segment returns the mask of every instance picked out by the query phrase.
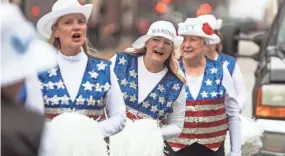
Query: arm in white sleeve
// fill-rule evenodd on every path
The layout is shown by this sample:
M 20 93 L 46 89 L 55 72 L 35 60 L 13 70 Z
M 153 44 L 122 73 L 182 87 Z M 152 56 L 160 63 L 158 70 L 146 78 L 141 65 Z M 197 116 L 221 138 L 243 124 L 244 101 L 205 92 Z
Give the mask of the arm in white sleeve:
M 114 71 L 115 64 L 116 62 L 117 54 L 115 55 L 111 58 L 108 60 L 112 62 L 111 63 L 110 70 Z
M 227 69 L 224 68 L 223 73 L 224 73 L 222 83 L 225 88 L 226 88 L 225 101 L 225 108 L 228 118 L 228 127 L 230 136 L 230 140 L 231 148 L 230 156 L 241 156 L 241 128 L 240 109 L 237 101 L 237 97 L 232 79 L 231 78 L 230 74 Z
M 184 85 L 176 101 L 174 101 L 173 106 L 173 112 L 168 115 L 167 118 L 167 124 L 161 128 L 162 134 L 164 139 L 167 140 L 179 136 L 183 129 L 184 120 L 185 116 L 186 102 L 186 95 L 185 88 Z
M 101 126 L 103 133 L 104 137 L 108 137 L 113 135 L 119 132 L 124 128 L 126 120 L 126 110 L 125 105 L 117 79 L 112 69 L 111 70 L 111 87 L 107 94 L 106 101 L 106 110 L 108 118 L 106 120 L 99 122 L 100 127 Z
M 32 111 L 42 114 L 44 114 L 44 103 L 43 96 L 41 90 L 41 85 L 39 80 L 37 76 L 37 73 L 33 73 L 28 77 L 26 78 L 25 83 L 26 95 L 25 108 Z
M 247 96 L 247 92 L 244 80 L 242 73 L 238 64 L 236 63 L 232 76 L 233 81 L 237 95 L 237 98 L 240 109 L 240 112 L 244 109 L 246 105 L 245 104 Z

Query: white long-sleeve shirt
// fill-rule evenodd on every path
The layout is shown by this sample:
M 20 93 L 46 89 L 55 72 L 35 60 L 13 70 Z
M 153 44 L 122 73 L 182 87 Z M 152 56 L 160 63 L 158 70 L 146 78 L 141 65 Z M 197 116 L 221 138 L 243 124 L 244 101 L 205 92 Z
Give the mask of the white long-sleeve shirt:
M 223 66 L 223 77 L 222 84 L 225 88 L 226 89 L 225 102 L 225 108 L 228 118 L 228 123 L 230 135 L 231 149 L 231 156 L 240 156 L 241 154 L 241 131 L 240 124 L 241 126 L 240 113 L 239 114 L 240 110 L 238 103 L 237 97 L 233 81 L 229 72 L 226 66 Z M 192 95 L 194 99 L 196 99 L 198 95 L 203 82 L 203 76 L 205 75 L 201 75 L 196 77 L 186 75 L 186 78 L 187 84 Z
M 121 93 L 120 88 L 115 75 L 113 71 L 110 69 L 111 77 L 111 87 L 106 96 L 106 110 L 108 118 L 100 122 L 99 123 L 103 133 L 104 137 L 110 136 L 122 130 L 125 124 L 126 115 L 125 113 L 126 109 L 125 108 L 125 104 L 123 98 L 120 93 Z M 80 87 L 82 80 L 86 67 L 88 59 L 87 55 L 82 51 L 78 55 L 74 56 L 66 56 L 59 52 L 58 53 L 58 62 L 59 66 L 65 85 L 72 100 L 75 99 Z
M 232 75 L 231 75 L 235 89 L 237 95 L 237 99 L 240 109 L 240 113 L 244 109 L 246 105 L 247 91 L 244 80 L 243 75 L 240 68 L 238 63 L 236 61 L 233 71 Z M 215 60 L 218 60 L 219 55 L 217 53 Z M 225 67 L 227 67 L 227 63 L 222 62 Z
M 173 112 L 168 115 L 167 118 L 167 123 L 165 126 L 161 127 L 162 134 L 165 140 L 176 137 L 181 133 L 183 128 L 184 120 L 186 105 L 186 95 L 185 88 L 184 86 L 175 102 L 174 100 L 173 107 Z M 141 57 L 138 57 L 138 102 L 141 103 L 147 96 L 156 86 L 161 80 L 168 71 L 168 70 L 169 69 L 165 68 L 161 71 L 157 73 L 153 73 L 147 70 L 147 68 L 146 68 L 143 60 L 143 56 L 139 56 Z M 112 65 L 111 69 L 114 69 L 117 54 L 115 56 L 111 58 Z
M 36 72 L 32 74 L 25 79 L 25 90 L 26 88 L 24 95 L 25 93 L 25 108 L 31 111 L 37 112 L 38 113 L 44 115 L 44 103 L 43 96 L 41 90 L 41 85 Z
M 244 80 L 241 70 L 237 62 L 233 71 L 232 77 L 234 85 L 237 95 L 238 104 L 239 104 L 241 112 L 242 112 L 246 105 L 247 91 Z

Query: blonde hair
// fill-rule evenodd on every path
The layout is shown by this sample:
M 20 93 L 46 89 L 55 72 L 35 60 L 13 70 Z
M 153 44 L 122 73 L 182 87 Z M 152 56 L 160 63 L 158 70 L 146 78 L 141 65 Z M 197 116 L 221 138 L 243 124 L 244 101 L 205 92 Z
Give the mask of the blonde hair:
M 82 46 L 84 53 L 88 56 L 94 58 L 101 59 L 103 59 L 98 56 L 98 51 L 94 48 L 92 48 L 92 44 L 91 46 L 89 39 L 87 37 L 86 40 Z M 48 41 L 48 43 L 52 45 L 58 50 L 62 49 L 61 48 L 61 46 L 60 39 L 55 37 L 54 31 L 55 33 L 55 28 L 53 28 L 57 25 L 55 23 L 52 27 L 52 32 L 51 36 Z
M 179 63 L 176 57 L 176 55 L 174 49 L 172 50 L 174 51 L 172 51 L 170 56 L 169 57 L 165 62 L 165 64 L 178 79 L 184 83 L 186 82 L 185 78 L 184 77 L 179 71 Z M 131 51 L 129 51 L 126 53 L 141 55 L 145 55 L 147 50 L 145 46 L 144 48 L 139 49 L 135 49 Z

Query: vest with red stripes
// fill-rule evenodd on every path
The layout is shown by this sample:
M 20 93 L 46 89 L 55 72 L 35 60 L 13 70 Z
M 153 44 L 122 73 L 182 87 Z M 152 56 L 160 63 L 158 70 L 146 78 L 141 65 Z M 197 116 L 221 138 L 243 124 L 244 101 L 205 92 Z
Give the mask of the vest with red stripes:
M 225 110 L 224 101 L 224 97 L 225 89 L 222 84 L 223 74 L 223 67 L 221 62 L 215 61 L 207 59 L 207 62 L 201 87 L 197 99 L 193 98 L 188 87 L 192 86 L 186 86 L 187 97 L 185 118 L 183 130 L 179 137 L 171 140 L 169 140 L 169 144 L 173 149 L 175 151 L 182 149 L 196 142 L 216 152 L 222 144 L 225 139 L 227 131 L 228 126 L 227 121 L 227 116 Z M 182 63 L 180 66 L 184 72 Z

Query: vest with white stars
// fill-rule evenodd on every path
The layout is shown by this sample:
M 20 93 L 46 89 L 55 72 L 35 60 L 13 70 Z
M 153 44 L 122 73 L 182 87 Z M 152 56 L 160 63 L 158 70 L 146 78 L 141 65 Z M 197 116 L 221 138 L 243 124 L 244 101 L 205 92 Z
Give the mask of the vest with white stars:
M 49 120 L 62 113 L 67 112 L 77 112 L 81 114 L 85 115 L 97 120 L 104 120 L 105 118 L 104 112 L 105 104 L 104 99 L 108 90 L 110 89 L 110 61 L 88 58 L 87 64 L 82 80 L 79 90 L 76 97 L 74 101 L 72 101 L 63 80 L 60 70 L 58 66 L 47 71 L 43 72 L 39 74 L 39 79 L 41 82 L 41 87 L 44 98 L 45 109 L 45 113 L 48 120 Z
M 222 144 L 225 139 L 228 126 L 227 121 L 227 116 L 225 110 L 224 101 L 224 97 L 225 89 L 222 84 L 223 74 L 223 66 L 220 62 L 207 59 L 207 61 L 203 79 L 203 82 L 196 100 L 192 96 L 187 85 L 186 88 L 187 97 L 186 104 L 186 110 L 183 130 L 179 137 L 174 139 L 169 140 L 169 144 L 173 149 L 175 151 L 182 149 L 196 142 L 216 152 Z M 180 61 L 180 68 L 185 72 L 183 65 Z
M 178 79 L 172 72 L 168 71 L 165 75 L 161 80 L 149 94 L 141 103 L 138 103 L 138 65 L 138 57 L 136 56 L 124 53 L 118 53 L 115 65 L 114 71 L 117 77 L 125 102 L 127 109 L 127 114 L 128 118 L 133 119 L 148 118 L 157 119 L 161 121 L 165 119 L 168 114 L 173 112 L 172 106 L 173 102 L 177 99 L 180 93 L 183 86 L 183 82 Z
M 233 57 L 222 53 L 220 53 L 217 60 L 218 61 L 222 62 L 228 69 L 231 75 L 232 76 L 236 63 L 236 58 Z

